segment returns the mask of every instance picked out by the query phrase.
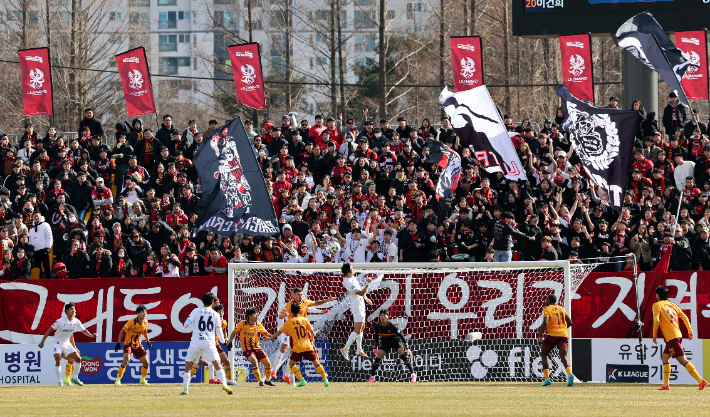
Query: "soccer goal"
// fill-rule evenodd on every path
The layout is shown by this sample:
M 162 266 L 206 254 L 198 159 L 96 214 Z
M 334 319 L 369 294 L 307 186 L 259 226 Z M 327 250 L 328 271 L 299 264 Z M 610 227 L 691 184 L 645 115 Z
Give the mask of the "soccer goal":
M 420 381 L 480 380 L 485 381 L 537 381 L 543 377 L 537 331 L 542 322 L 542 313 L 547 295 L 554 294 L 571 316 L 571 298 L 581 283 L 596 264 L 571 264 L 567 261 L 535 262 L 481 263 L 406 263 L 388 264 L 376 263 L 352 264 L 356 275 L 363 285 L 368 276 L 374 279 L 368 296 L 373 305 L 366 305 L 366 323 L 363 348 L 371 357 L 374 344 L 372 329 L 381 309 L 389 309 L 391 319 L 405 336 L 413 354 L 412 363 Z M 342 283 L 341 264 L 236 263 L 229 265 L 230 297 L 234 302 L 235 309 L 229 321 L 230 333 L 236 323 L 244 319 L 244 311 L 251 306 L 259 311 L 258 318 L 270 333 L 276 332 L 281 323 L 277 315 L 291 299 L 291 289 L 302 288 L 304 298 L 317 301 L 334 297 L 338 299 L 309 310 L 308 317 L 314 326 L 317 351 L 331 381 L 367 381 L 373 360 L 353 355 L 347 362 L 340 352 L 353 328 L 352 315 L 342 299 L 345 293 Z M 379 381 L 407 381 L 408 372 L 396 355 L 389 353 L 377 373 Z M 555 349 L 550 360 L 550 375 L 553 380 L 563 381 L 567 376 Z M 273 357 L 279 342 L 261 344 L 269 356 Z M 240 347 L 236 346 L 231 353 L 238 369 L 242 361 Z M 318 375 L 309 363 L 302 371 L 307 379 Z M 572 332 L 568 358 L 572 358 Z

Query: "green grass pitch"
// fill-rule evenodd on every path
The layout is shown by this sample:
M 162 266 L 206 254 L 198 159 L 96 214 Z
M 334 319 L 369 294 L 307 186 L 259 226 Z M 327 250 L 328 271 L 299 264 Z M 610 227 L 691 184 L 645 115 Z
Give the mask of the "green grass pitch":
M 276 387 L 259 387 L 252 382 L 233 387 L 235 393 L 230 397 L 216 385 L 192 384 L 189 396 L 179 396 L 182 387 L 178 384 L 130 385 L 87 385 L 83 387 L 31 386 L 0 386 L 0 416 L 32 415 L 37 416 L 67 415 L 72 416 L 205 416 L 234 415 L 249 416 L 276 415 L 331 416 L 356 415 L 398 416 L 425 415 L 515 415 L 574 416 L 708 415 L 710 408 L 710 389 L 699 392 L 696 385 L 675 384 L 670 392 L 657 392 L 658 384 L 578 384 L 570 388 L 559 382 L 544 388 L 535 383 L 449 383 L 332 383 L 328 389 L 320 383 L 309 383 L 306 387 L 296 388 L 279 382 Z

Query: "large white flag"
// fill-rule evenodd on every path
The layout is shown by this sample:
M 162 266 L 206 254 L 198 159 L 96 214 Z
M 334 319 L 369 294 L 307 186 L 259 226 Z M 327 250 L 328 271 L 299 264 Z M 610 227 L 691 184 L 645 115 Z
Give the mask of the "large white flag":
M 450 119 L 454 130 L 459 138 L 462 146 L 469 147 L 487 172 L 493 172 L 502 171 L 509 180 L 527 180 L 524 168 L 519 158 L 499 113 L 485 85 L 473 89 L 456 93 L 449 92 L 445 87 L 440 96 L 439 100 Z

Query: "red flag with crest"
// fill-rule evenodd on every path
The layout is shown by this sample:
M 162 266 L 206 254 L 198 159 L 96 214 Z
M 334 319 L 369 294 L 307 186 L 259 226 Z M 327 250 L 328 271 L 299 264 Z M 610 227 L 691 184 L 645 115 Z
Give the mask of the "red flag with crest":
M 700 100 L 709 100 L 708 84 L 706 34 L 705 30 L 695 30 L 693 31 L 685 31 L 675 32 L 674 39 L 677 48 L 684 52 L 692 63 L 699 67 L 689 66 L 681 81 L 682 87 L 689 99 Z
M 17 51 L 20 61 L 22 76 L 22 88 L 24 111 L 25 116 L 46 115 L 53 115 L 53 98 L 50 59 L 48 48 L 36 48 Z
M 154 99 L 152 91 L 152 86 L 144 47 L 140 47 L 117 55 L 115 56 L 118 66 L 119 75 L 122 83 L 127 110 L 129 117 L 134 117 L 149 114 L 157 113 Z
M 482 47 L 481 38 L 478 36 L 470 36 L 468 37 L 452 37 L 450 38 L 454 80 L 454 88 L 456 92 L 468 90 L 480 86 L 484 84 L 483 71 Z
M 565 35 L 559 37 L 560 48 L 562 63 L 563 84 L 572 95 L 581 100 L 587 100 L 594 104 L 594 97 L 593 74 L 591 50 L 591 38 L 589 34 L 576 34 L 574 35 Z
M 234 79 L 237 97 L 240 102 L 247 106 L 258 110 L 262 110 L 266 109 L 264 86 L 261 62 L 258 43 L 244 43 L 246 44 L 234 45 L 228 47 Z

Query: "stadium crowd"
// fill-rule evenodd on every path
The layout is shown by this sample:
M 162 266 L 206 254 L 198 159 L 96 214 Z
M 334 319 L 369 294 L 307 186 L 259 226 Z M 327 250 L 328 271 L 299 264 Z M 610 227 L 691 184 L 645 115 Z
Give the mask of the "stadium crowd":
M 671 252 L 671 270 L 710 270 L 710 205 L 710 145 L 706 123 L 671 96 L 659 125 L 655 112 L 646 112 L 638 100 L 631 107 L 639 112 L 634 149 L 621 213 L 611 209 L 608 195 L 598 195 L 598 187 L 588 179 L 562 127 L 561 108 L 537 130 L 528 119 L 514 125 L 512 115 L 503 115 L 507 130 L 518 133 L 511 139 L 527 172 L 527 181 L 508 181 L 501 172 L 488 174 L 468 148 L 462 148 L 448 118 L 435 125 L 426 117 L 418 127 L 409 126 L 406 118 L 370 120 L 366 109 L 360 120 L 316 116 L 314 125 L 290 112 L 276 124 L 266 123 L 261 135 L 247 119 L 244 124 L 266 182 L 282 230 L 279 237 L 235 236 L 231 238 L 197 230 L 201 185 L 191 158 L 206 137 L 220 124 L 214 119 L 204 131 L 192 119 L 180 130 L 169 114 L 155 131 L 137 119 L 116 124 L 115 146 L 109 148 L 101 122 L 87 108 L 76 139 L 67 140 L 53 126 L 42 136 L 29 123 L 17 144 L 11 144 L 6 134 L 0 134 L 0 156 L 4 162 L 3 186 L 0 190 L 0 244 L 2 248 L 1 280 L 30 279 L 32 268 L 39 268 L 40 278 L 225 275 L 228 262 L 371 262 L 547 260 L 601 258 L 599 270 L 630 269 L 634 253 L 642 270 L 650 270 L 666 252 Z M 428 161 L 427 138 L 436 138 L 458 151 L 462 161 L 461 181 L 451 199 L 438 201 L 434 191 L 442 169 Z M 611 97 L 609 107 L 616 107 L 619 99 Z

